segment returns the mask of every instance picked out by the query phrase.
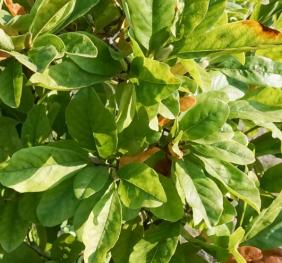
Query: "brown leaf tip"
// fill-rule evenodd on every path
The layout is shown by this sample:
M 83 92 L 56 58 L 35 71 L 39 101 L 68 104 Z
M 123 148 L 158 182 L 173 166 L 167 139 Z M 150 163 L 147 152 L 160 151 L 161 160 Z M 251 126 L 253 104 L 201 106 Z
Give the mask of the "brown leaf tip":
M 245 20 L 241 22 L 243 23 L 241 24 L 246 25 L 253 28 L 258 31 L 258 33 L 264 37 L 272 38 L 276 38 L 281 36 L 281 32 L 275 29 L 270 28 L 256 21 L 252 20 Z

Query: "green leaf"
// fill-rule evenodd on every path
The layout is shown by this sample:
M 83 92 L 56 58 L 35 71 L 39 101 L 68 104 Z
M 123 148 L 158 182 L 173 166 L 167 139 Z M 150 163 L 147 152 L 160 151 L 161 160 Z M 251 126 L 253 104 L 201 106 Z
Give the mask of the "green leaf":
M 126 224 L 121 232 L 120 236 L 116 244 L 111 251 L 112 257 L 115 263 L 122 263 L 127 262 L 129 261 L 129 257 L 132 251 L 134 246 L 142 237 L 144 231 L 142 226 L 137 224 L 129 225 Z
M 7 105 L 12 108 L 18 108 L 20 104 L 21 100 L 22 91 L 23 85 L 23 77 L 22 66 L 18 62 L 14 60 L 10 60 L 6 65 L 6 66 L 2 72 L 0 70 L 0 99 Z
M 0 133 L 0 149 L 6 154 L 11 155 L 22 147 L 22 144 L 17 131 L 16 126 L 19 123 L 13 119 L 5 117 L 0 117 L 0 128 L 1 126 Z
M 100 191 L 105 185 L 109 177 L 109 173 L 108 168 L 104 167 L 94 166 L 90 166 L 84 168 L 77 173 L 75 177 L 73 186 L 75 195 L 77 199 L 83 199 L 87 198 Z
M 280 213 L 273 223 L 268 226 L 263 230 L 259 232 L 259 233 L 249 240 L 244 244 L 254 246 L 261 249 L 267 250 L 271 249 L 275 249 L 282 246 L 282 238 L 281 234 L 282 228 L 282 214 L 280 211 Z
M 148 58 L 138 57 L 133 60 L 131 70 L 132 81 L 137 83 L 136 91 L 138 100 L 144 105 L 153 105 L 169 97 L 172 93 L 178 89 L 180 85 L 180 81 L 172 74 L 168 65 L 167 64 L 150 59 Z
M 30 81 L 33 84 L 47 89 L 56 90 L 65 90 L 77 89 L 92 86 L 93 84 L 100 83 L 107 79 L 106 77 L 99 75 L 91 74 L 85 71 L 80 68 L 75 64 L 67 60 L 59 64 L 51 66 L 42 73 L 37 72 L 31 76 Z
M 10 55 L 16 59 L 16 60 L 29 69 L 33 72 L 36 72 L 37 70 L 37 66 L 33 63 L 29 57 L 21 53 L 14 51 L 9 51 L 11 52 L 6 52 Z
M 28 112 L 27 118 L 23 124 L 22 131 L 22 139 L 25 145 L 34 146 L 42 143 L 50 135 L 51 131 L 49 120 L 46 113 L 46 109 L 44 105 L 40 104 L 35 106 Z
M 74 56 L 90 58 L 96 58 L 98 52 L 96 47 L 89 37 L 87 35 L 75 32 L 70 32 L 60 35 L 60 37 L 63 41 L 65 45 L 66 50 L 66 54 L 70 56 Z
M 57 51 L 59 55 L 59 57 L 63 57 L 65 52 L 65 47 L 64 43 L 61 39 L 61 38 L 53 34 L 50 34 L 46 33 L 42 35 L 36 38 L 36 39 L 33 43 L 32 48 L 37 48 L 47 46 L 53 46 Z
M 224 185 L 225 188 L 233 195 L 245 201 L 256 210 L 259 211 L 260 209 L 260 202 L 261 204 L 260 198 L 259 191 L 252 180 L 244 173 L 233 165 L 229 163 L 210 158 L 206 158 L 198 156 L 198 157 L 204 164 L 206 171 Z
M 12 41 L 10 37 L 7 35 L 3 29 L 0 29 L 0 50 L 3 49 L 9 51 L 14 50 L 14 46 Z
M 178 242 L 180 231 L 180 227 L 178 223 L 168 224 L 170 223 L 164 223 L 158 226 L 153 227 L 146 231 L 144 238 L 139 241 L 134 247 L 134 249 L 129 258 L 129 263 L 137 262 L 144 263 L 150 262 L 153 263 L 159 262 L 160 263 L 168 263 L 173 255 L 176 249 Z
M 125 0 L 124 5 L 126 12 L 127 18 L 136 39 L 137 40 L 147 49 L 154 49 L 156 50 L 162 46 L 166 42 L 170 35 L 172 25 L 174 20 L 175 12 L 176 1 L 174 0 L 161 1 L 155 0 L 148 0 L 144 2 L 141 2 L 137 0 Z
M 98 3 L 99 3 L 100 0 L 78 0 L 80 1 L 75 1 L 75 5 L 73 10 L 71 14 L 68 18 L 64 23 L 66 25 L 70 24 L 71 23 L 80 17 L 84 16 L 87 13 Z
M 271 48 L 282 44 L 282 33 L 264 26 L 255 21 L 249 20 L 242 21 L 231 23 L 217 27 L 207 33 L 199 35 L 195 32 L 195 34 L 176 44 L 176 52 L 178 57 L 185 58 L 193 58 L 205 56 L 217 52 L 242 52 L 254 50 Z
M 117 146 L 117 129 L 114 117 L 110 111 L 106 108 L 97 94 L 94 87 L 80 90 L 72 100 L 67 108 L 66 115 L 66 120 L 69 132 L 73 138 L 77 140 L 81 145 L 90 149 L 97 149 L 99 156 L 103 158 L 107 158 L 111 156 L 115 153 Z
M 8 252 L 10 252 L 20 246 L 24 239 L 26 235 L 28 230 L 29 224 L 28 222 L 20 218 L 19 214 L 18 213 L 18 203 L 14 201 L 10 201 L 5 203 L 5 204 L 2 208 L 0 219 L 0 243 L 4 250 Z
M 40 4 L 37 9 L 31 25 L 30 26 L 30 31 L 32 34 L 34 39 L 39 35 L 48 32 L 53 31 L 63 24 L 63 23 L 71 13 L 73 11 L 76 0 L 42 0 Z
M 36 146 L 38 147 L 26 148 L 16 152 L 8 162 L 5 168 L 0 170 L 0 179 L 2 184 L 6 186 L 14 189 L 19 192 L 39 192 L 44 191 L 56 185 L 63 180 L 67 179 L 71 173 L 84 167 L 87 161 L 84 156 L 71 150 L 63 149 L 47 146 Z
M 184 7 L 179 20 L 177 28 L 178 32 L 182 38 L 184 36 L 186 37 L 191 34 L 194 30 L 203 20 L 208 10 L 210 0 L 193 0 L 191 1 L 184 1 Z
M 187 263 L 191 262 L 196 263 L 207 263 L 207 261 L 202 257 L 197 254 L 198 253 L 200 249 L 189 242 L 181 244 L 180 243 L 177 247 L 176 251 L 171 260 L 170 263 Z M 189 255 L 189 257 L 186 256 Z
M 222 17 L 226 16 L 225 9 L 227 4 L 227 0 L 210 0 L 209 3 L 208 10 L 204 18 L 194 31 L 195 31 L 195 34 L 207 33 L 206 32 L 211 30 L 215 27 Z
M 167 197 L 167 202 L 160 206 L 161 207 L 150 208 L 150 211 L 157 217 L 168 221 L 175 222 L 181 219 L 184 215 L 184 211 L 182 202 L 180 198 L 174 185 L 172 180 L 163 176 L 160 176 L 159 178 L 162 185 L 165 191 L 165 193 Z
M 73 181 L 74 180 L 70 179 L 61 183 L 52 189 L 45 192 L 42 196 L 37 208 L 37 215 L 39 220 L 43 226 L 52 227 L 60 224 L 64 221 L 72 217 L 78 205 L 79 200 L 75 198 L 72 187 Z
M 235 141 L 222 141 L 224 142 L 219 142 L 214 144 L 208 145 L 194 145 L 192 146 L 195 151 L 205 156 L 213 158 L 216 158 L 220 160 L 237 164 L 241 165 L 245 165 L 253 163 L 255 160 L 253 152 L 250 149 L 243 145 Z
M 192 140 L 200 139 L 218 131 L 223 126 L 227 119 L 229 114 L 229 109 L 227 104 L 220 100 L 216 99 L 210 99 L 208 100 L 203 100 L 197 103 L 193 108 L 189 110 L 180 117 L 179 129 L 184 131 L 185 138 Z
M 28 54 L 31 60 L 37 67 L 37 71 L 42 72 L 58 57 L 58 53 L 55 47 L 51 45 L 47 45 L 49 46 L 40 47 L 29 50 L 29 54 Z
M 120 201 L 118 195 L 115 190 L 113 190 L 111 186 L 101 199 L 97 202 L 89 216 L 89 217 L 83 229 L 83 234 L 82 239 L 85 246 L 84 259 L 86 263 L 105 262 L 108 251 L 114 246 L 118 239 L 121 229 L 122 218 L 121 211 L 121 206 Z
M 235 118 L 245 119 L 253 121 L 266 122 L 281 122 L 282 120 L 282 110 L 280 107 L 272 106 L 268 106 L 254 101 L 238 100 L 229 103 L 230 108 L 230 112 L 229 119 L 237 119 Z
M 223 65 L 223 68 L 219 67 L 219 70 L 230 78 L 234 79 L 238 81 L 243 82 L 250 85 L 269 86 L 275 88 L 282 88 L 282 76 L 281 78 L 282 70 L 282 63 L 275 62 L 268 58 L 256 56 L 252 57 L 247 57 L 246 62 L 244 65 L 238 62 L 231 65 Z
M 194 141 L 200 144 L 205 144 L 203 145 L 209 144 L 207 145 L 212 144 L 225 141 L 230 141 L 233 137 L 233 140 L 235 140 L 234 138 L 235 134 L 233 131 L 232 127 L 229 124 L 225 123 L 221 128 L 220 130 L 213 133 L 205 137 Z
M 20 199 L 19 200 L 18 211 L 21 218 L 27 221 L 37 224 L 39 223 L 36 212 L 37 207 L 41 197 L 41 194 L 39 193 L 27 193 L 23 195 L 22 195 Z
M 197 165 L 191 161 L 186 159 L 183 161 L 179 161 L 175 162 L 174 167 L 174 175 L 176 178 L 176 184 L 178 191 L 180 195 L 185 197 L 186 201 L 193 211 L 193 220 L 195 225 L 198 225 L 203 219 L 208 226 L 215 225 L 217 224 L 223 211 L 223 197 L 221 192 L 215 183 L 205 175 L 202 169 Z
M 9 263 L 13 262 L 22 263 L 26 263 L 27 261 L 30 263 L 41 263 L 45 262 L 43 260 L 32 248 L 28 247 L 28 245 L 24 243 L 12 252 L 7 254 L 4 254 L 0 262 L 3 263 Z
M 102 79 L 107 79 L 118 74 L 122 71 L 123 67 L 123 62 L 121 58 L 121 54 L 116 51 L 100 39 L 96 37 L 92 34 L 85 32 L 79 32 L 85 35 L 90 38 L 93 44 L 98 49 L 98 53 L 96 58 L 91 58 L 75 56 L 71 56 L 71 60 L 82 69 L 87 72 L 96 75 Z
M 235 208 L 231 202 L 226 198 L 224 198 L 223 201 L 223 205 L 224 209 L 220 219 L 220 224 L 223 224 L 231 222 L 234 220 L 237 214 L 237 212 Z
M 74 263 L 77 259 L 78 255 L 82 252 L 84 248 L 83 244 L 76 240 L 76 236 L 75 238 L 72 234 L 68 234 L 64 234 L 59 236 L 57 240 L 53 243 L 51 251 L 51 257 L 59 262 L 63 260 L 64 263 Z
M 265 172 L 263 176 L 260 180 L 260 184 L 261 188 L 267 191 L 277 193 L 281 191 L 282 185 L 282 176 L 281 178 L 282 170 L 282 163 L 273 166 L 267 170 Z
M 156 207 L 167 201 L 166 195 L 162 185 L 159 180 L 158 174 L 151 168 L 145 164 L 141 163 L 133 163 L 128 165 L 121 168 L 118 172 L 118 176 L 121 180 L 119 187 L 119 194 L 122 201 L 124 205 L 130 208 L 135 209 L 142 207 Z
M 149 117 L 147 112 L 145 108 L 141 107 L 135 114 L 132 123 L 124 130 L 119 134 L 119 152 L 131 154 L 136 154 L 142 151 L 151 144 L 155 143 L 161 138 L 161 133 L 157 131 L 153 130 L 149 127 Z
M 121 93 L 120 98 L 118 105 L 119 110 L 117 116 L 116 115 L 116 120 L 118 131 L 119 133 L 123 130 L 128 127 L 133 120 L 136 110 L 136 93 L 135 89 L 133 85 L 127 84 L 129 85 L 124 85 L 120 86 L 118 91 Z
M 63 42 L 60 38 L 55 35 L 47 33 L 38 37 L 34 42 L 32 47 L 29 51 L 28 54 L 31 60 L 37 67 L 37 71 L 42 72 L 56 59 L 58 59 L 64 56 L 65 51 L 65 47 Z
M 264 88 L 257 89 L 252 93 L 248 95 L 248 99 L 265 105 L 272 106 L 277 106 L 282 107 L 282 89 L 273 88 L 269 87 L 262 87 Z
M 282 201 L 282 190 L 270 205 L 260 213 L 251 223 L 246 231 L 245 240 L 251 239 L 272 223 L 273 223 L 276 218 L 277 218 L 281 211 Z
M 108 188 L 106 188 L 86 199 L 81 200 L 78 207 L 77 208 L 74 215 L 73 222 L 74 229 L 76 232 L 77 237 L 79 241 L 82 241 L 83 230 L 86 222 L 87 222 L 89 216 L 93 208 L 103 195 L 105 191 L 102 191 Z

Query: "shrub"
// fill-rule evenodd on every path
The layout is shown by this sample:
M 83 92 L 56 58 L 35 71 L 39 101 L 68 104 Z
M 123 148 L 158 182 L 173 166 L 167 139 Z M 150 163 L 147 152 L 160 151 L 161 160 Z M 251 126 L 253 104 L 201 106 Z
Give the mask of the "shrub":
M 163 262 L 223 262 L 234 260 L 239 263 L 263 258 L 263 251 L 282 246 L 281 224 L 282 188 L 281 174 L 282 72 L 282 34 L 277 30 L 282 29 L 281 1 L 199 0 L 100 0 L 21 0 L 16 3 L 0 0 L 0 128 L 0 166 L 1 200 L 0 226 L 1 262 L 29 263 L 48 262 L 122 263 Z

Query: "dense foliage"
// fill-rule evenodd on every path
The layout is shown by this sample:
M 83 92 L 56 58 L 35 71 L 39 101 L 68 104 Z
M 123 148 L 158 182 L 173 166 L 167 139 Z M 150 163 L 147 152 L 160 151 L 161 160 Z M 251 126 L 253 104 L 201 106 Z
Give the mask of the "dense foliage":
M 282 170 L 281 157 L 282 89 L 282 3 L 278 0 L 99 0 L 22 0 L 16 1 L 0 0 L 0 206 L 0 263 L 73 263 L 77 262 L 94 263 L 112 262 L 117 263 L 161 263 L 244 262 L 263 258 L 264 251 L 282 247 Z

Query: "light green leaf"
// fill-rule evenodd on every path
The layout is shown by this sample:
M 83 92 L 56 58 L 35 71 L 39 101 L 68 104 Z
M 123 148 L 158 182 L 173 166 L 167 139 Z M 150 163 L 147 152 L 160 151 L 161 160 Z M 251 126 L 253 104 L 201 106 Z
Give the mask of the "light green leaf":
M 164 223 L 160 225 L 152 228 L 145 232 L 144 238 L 139 241 L 134 247 L 134 249 L 129 258 L 129 263 L 139 262 L 144 263 L 150 262 L 151 263 L 168 263 L 173 255 L 176 249 L 178 242 L 180 231 L 180 227 L 178 223 L 168 224 L 170 223 Z
M 64 43 L 61 38 L 53 34 L 50 34 L 46 33 L 36 38 L 36 39 L 33 43 L 32 48 L 37 48 L 46 46 L 50 45 L 54 47 L 57 51 L 59 53 L 59 57 L 63 57 L 63 56 L 65 52 L 65 47 Z
M 174 0 L 161 1 L 155 0 L 147 0 L 143 2 L 136 0 L 124 0 L 124 8 L 126 11 L 127 18 L 136 39 L 137 40 L 147 49 L 157 49 L 165 43 L 169 36 L 173 22 L 175 14 L 175 9 L 176 1 Z
M 264 105 L 254 101 L 241 100 L 237 100 L 229 103 L 230 111 L 229 119 L 237 119 L 235 118 L 245 119 L 253 121 L 266 122 L 282 122 L 282 110 L 280 107 Z
M 73 186 L 75 195 L 78 199 L 84 199 L 89 197 L 101 190 L 105 185 L 109 177 L 109 173 L 108 168 L 100 166 L 90 166 L 84 168 L 77 173 L 75 177 Z
M 33 63 L 29 57 L 24 54 L 14 51 L 9 51 L 11 52 L 6 52 L 9 54 L 16 59 L 16 60 L 29 69 L 33 72 L 36 72 L 37 70 L 37 66 Z
M 51 131 L 49 120 L 47 116 L 46 109 L 44 105 L 40 104 L 35 106 L 28 112 L 27 118 L 23 124 L 22 131 L 22 139 L 25 145 L 31 146 L 33 145 L 34 146 L 42 143 L 50 135 Z
M 71 173 L 80 169 L 86 165 L 87 159 L 79 153 L 71 150 L 63 149 L 47 146 L 36 146 L 38 147 L 26 148 L 16 152 L 8 162 L 5 168 L 0 170 L 0 178 L 1 182 L 4 186 L 12 188 L 19 192 L 39 192 L 44 191 L 56 185 L 63 180 L 67 179 Z
M 220 130 L 215 132 L 212 134 L 200 139 L 196 140 L 194 140 L 195 142 L 206 145 L 208 144 L 212 144 L 225 141 L 229 141 L 233 138 L 235 141 L 234 136 L 235 132 L 234 134 L 232 127 L 229 124 L 225 123 L 221 128 Z
M 189 110 L 180 117 L 179 129 L 184 131 L 185 138 L 192 140 L 200 139 L 218 131 L 223 126 L 227 119 L 229 114 L 229 108 L 227 104 L 220 100 L 211 98 L 207 100 L 202 100 L 196 104 L 193 108 Z
M 56 90 L 66 90 L 77 89 L 92 86 L 93 84 L 100 83 L 107 79 L 105 76 L 91 74 L 85 71 L 80 68 L 75 64 L 67 60 L 59 64 L 51 66 L 42 73 L 36 73 L 31 76 L 30 81 L 33 84 L 47 89 Z
M 63 23 L 71 13 L 73 11 L 76 0 L 44 0 L 40 2 L 40 3 L 36 12 L 31 25 L 30 26 L 30 31 L 32 34 L 34 39 L 39 35 L 48 32 L 53 31 L 63 24 Z
M 141 163 L 133 163 L 123 167 L 118 171 L 118 175 L 121 180 L 119 187 L 119 194 L 122 201 L 124 205 L 130 208 L 135 209 L 142 207 L 156 207 L 167 201 L 166 195 L 162 185 L 159 180 L 158 174 L 151 168 L 145 164 Z
M 194 30 L 202 21 L 205 17 L 206 14 L 208 10 L 210 0 L 193 0 L 189 1 L 183 1 L 184 3 L 184 7 L 180 17 L 179 24 L 177 27 L 177 29 L 180 35 L 180 37 L 186 37 L 191 34 Z
M 206 158 L 198 156 L 203 162 L 206 170 L 209 174 L 221 182 L 228 191 L 233 195 L 245 201 L 256 210 L 259 211 L 261 203 L 260 198 L 259 191 L 256 187 L 254 183 L 247 175 L 237 168 L 231 164 L 226 162 L 221 161 L 214 159 Z
M 223 17 L 227 14 L 225 14 L 225 9 L 227 4 L 227 0 L 210 0 L 209 3 L 208 10 L 204 18 L 194 31 L 194 34 L 198 34 L 205 33 L 208 31 L 212 30 L 222 18 Z
M 144 105 L 150 106 L 155 104 L 169 97 L 172 93 L 178 89 L 180 85 L 180 81 L 172 74 L 168 65 L 167 64 L 150 59 L 149 58 L 137 57 L 132 61 L 131 75 L 134 79 L 132 81 L 137 83 L 136 91 L 138 100 Z
M 115 190 L 111 189 L 111 187 L 104 195 L 95 205 L 83 229 L 83 234 L 82 239 L 85 246 L 84 259 L 86 263 L 99 263 L 106 262 L 106 257 L 109 250 L 114 246 L 118 239 L 121 229 L 122 222 L 121 207 L 120 201 L 118 195 Z
M 244 257 L 240 254 L 238 250 L 237 250 L 244 237 L 245 232 L 243 228 L 239 227 L 241 228 L 235 229 L 237 230 L 233 233 L 232 234 L 229 239 L 228 248 L 229 252 L 233 255 L 237 263 L 247 263 L 247 262 Z
M 196 33 L 192 36 L 185 39 L 185 41 L 177 43 L 175 53 L 182 58 L 193 58 L 205 56 L 217 52 L 237 52 L 249 51 L 259 49 L 265 49 L 277 46 L 282 44 L 282 34 L 275 30 L 265 27 L 257 22 L 249 20 L 242 21 L 231 23 L 217 27 L 206 33 L 199 35 Z
M 3 207 L 1 208 L 0 219 L 0 243 L 4 250 L 8 252 L 12 251 L 21 245 L 22 241 L 23 242 L 28 230 L 29 224 L 28 222 L 20 218 L 20 217 L 18 213 L 18 203 L 14 201 L 10 201 L 5 203 Z
M 136 93 L 135 88 L 133 85 L 127 84 L 129 85 L 121 85 L 119 88 L 118 93 L 120 90 L 121 96 L 120 94 L 120 99 L 118 103 L 118 113 L 116 117 L 116 121 L 118 130 L 118 132 L 120 132 L 129 126 L 130 124 L 133 120 L 136 110 Z
M 91 58 L 75 56 L 70 57 L 72 61 L 82 69 L 87 72 L 99 76 L 102 78 L 107 79 L 120 73 L 123 69 L 124 63 L 121 58 L 121 54 L 119 53 L 103 41 L 97 37 L 92 34 L 85 32 L 79 32 L 85 35 L 90 38 L 93 44 L 98 49 L 98 53 L 96 58 Z
M 269 86 L 275 88 L 282 88 L 282 63 L 275 62 L 268 58 L 256 56 L 246 57 L 246 63 L 243 65 L 235 60 L 234 63 L 227 65 L 223 62 L 223 66 L 220 65 L 216 68 L 219 70 L 230 78 L 234 79 L 241 82 L 251 85 L 265 86 Z
M 78 207 L 77 208 L 74 215 L 73 222 L 74 229 L 76 232 L 77 237 L 79 241 L 82 241 L 83 231 L 85 225 L 93 208 L 99 200 L 100 200 L 107 188 L 106 188 L 88 198 L 81 200 Z
M 37 215 L 39 220 L 43 226 L 52 227 L 60 224 L 64 221 L 72 217 L 78 205 L 79 200 L 75 198 L 72 187 L 73 181 L 72 179 L 63 182 L 58 185 L 52 189 L 45 192 L 42 196 L 37 208 Z
M 4 103 L 10 107 L 14 108 L 18 108 L 20 104 L 21 100 L 22 91 L 23 85 L 23 77 L 22 66 L 17 61 L 13 60 L 9 60 L 6 65 L 3 71 L 1 72 L 0 70 L 0 98 Z
M 253 163 L 255 160 L 253 152 L 248 148 L 240 143 L 239 143 L 235 141 L 222 141 L 224 142 L 219 142 L 214 144 L 208 145 L 194 145 L 192 146 L 195 151 L 205 156 L 213 158 L 216 158 L 220 160 L 237 164 L 241 165 L 245 165 Z
M 248 97 L 249 100 L 255 101 L 262 104 L 270 106 L 277 106 L 282 107 L 282 89 L 273 88 L 269 87 L 263 87 L 265 88 L 258 89 L 257 88 L 253 95 L 252 92 Z
M 203 219 L 208 226 L 217 224 L 223 211 L 223 197 L 221 192 L 215 183 L 205 175 L 202 169 L 198 165 L 187 159 L 184 159 L 184 161 L 177 161 L 174 165 L 174 175 L 176 178 L 176 186 L 180 195 L 185 197 L 186 201 L 193 211 L 193 220 L 195 225 L 198 225 Z
M 95 86 L 90 88 L 86 88 L 77 93 L 67 108 L 66 115 L 66 120 L 69 132 L 73 138 L 77 140 L 81 145 L 90 149 L 97 149 L 99 156 L 106 159 L 115 153 L 117 146 L 117 129 L 114 117 L 110 111 L 105 107 L 95 90 Z
M 245 240 L 251 239 L 272 223 L 274 222 L 274 221 L 278 216 L 281 211 L 282 201 L 282 190 L 279 194 L 270 205 L 259 214 L 251 223 L 246 231 Z
M 10 37 L 7 35 L 3 29 L 0 29 L 0 49 L 3 49 L 9 51 L 14 50 L 14 46 L 12 41 Z
M 175 222 L 181 219 L 184 215 L 184 211 L 182 202 L 180 198 L 174 185 L 172 180 L 163 176 L 160 176 L 159 178 L 162 185 L 165 191 L 167 198 L 167 202 L 160 206 L 161 207 L 150 208 L 150 211 L 157 217 L 168 221 Z
M 60 37 L 64 43 L 65 44 L 66 52 L 69 56 L 74 56 L 90 58 L 96 58 L 98 52 L 96 47 L 89 37 L 87 35 L 76 32 L 70 32 L 60 35 Z

